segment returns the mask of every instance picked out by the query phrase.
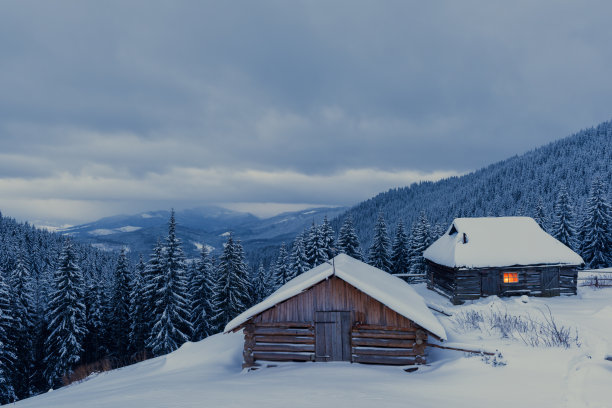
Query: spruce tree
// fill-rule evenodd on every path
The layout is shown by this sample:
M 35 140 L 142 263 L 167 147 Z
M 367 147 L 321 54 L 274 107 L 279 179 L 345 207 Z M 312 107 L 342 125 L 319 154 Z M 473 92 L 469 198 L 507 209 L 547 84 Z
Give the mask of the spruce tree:
M 429 236 L 430 232 L 430 225 L 424 212 L 421 212 L 418 219 L 413 226 L 411 240 L 411 248 L 410 273 L 413 274 L 423 275 L 422 279 L 416 278 L 412 281 L 423 281 L 426 273 L 426 264 L 422 253 L 427 249 L 430 244 L 430 240 Z
M 107 318 L 108 312 L 107 305 L 105 301 L 106 297 L 103 283 L 98 281 L 93 281 L 85 288 L 86 322 L 86 334 L 83 341 L 83 358 L 84 362 L 94 362 L 99 360 L 109 354 L 108 344 L 110 343 L 110 337 L 107 325 L 109 319 Z
M 390 241 L 387 233 L 387 229 L 383 214 L 380 212 L 375 226 L 373 242 L 369 252 L 369 264 L 377 268 L 387 272 L 391 272 L 391 261 L 389 257 L 389 251 Z
M 612 265 L 612 211 L 610 205 L 606 199 L 606 193 L 604 184 L 601 179 L 595 178 L 592 184 L 590 194 L 586 207 L 586 212 L 581 234 L 583 241 L 581 245 L 582 253 L 583 258 L 588 267 L 594 269 L 607 267 Z
M 570 248 L 575 250 L 576 246 L 575 240 L 576 236 L 573 215 L 573 208 L 570 202 L 570 198 L 566 187 L 562 186 L 559 191 L 554 207 L 553 221 L 550 232 L 552 236 Z
M 143 290 L 142 299 L 146 338 L 148 339 L 152 333 L 153 327 L 156 321 L 156 307 L 157 293 L 161 289 L 164 260 L 163 259 L 164 248 L 160 240 L 158 240 L 146 265 L 143 277 Z M 148 340 L 146 344 L 148 348 Z
M 307 237 L 305 243 L 306 255 L 308 259 L 309 267 L 313 268 L 319 265 L 324 262 L 327 258 L 327 253 L 323 247 L 323 243 L 320 228 L 313 222 L 307 234 Z
M 112 341 L 111 353 L 120 358 L 124 358 L 127 356 L 129 344 L 130 320 L 131 276 L 130 270 L 125 248 L 121 248 L 114 274 L 110 313 L 111 314 L 109 331 Z
M 12 334 L 16 324 L 13 314 L 13 309 L 10 301 L 11 297 L 11 292 L 1 273 L 0 274 L 0 404 L 7 404 L 16 400 L 15 385 L 14 381 L 16 377 L 15 374 L 17 356 L 15 352 L 15 338 Z
M 545 211 L 543 201 L 541 197 L 539 197 L 536 204 L 533 215 L 533 218 L 543 230 L 547 231 L 548 227 L 548 218 Z
M 274 289 L 276 290 L 294 277 L 293 271 L 290 267 L 289 263 L 289 259 L 285 243 L 283 242 L 280 247 L 274 270 Z
M 292 251 L 290 259 L 290 267 L 293 277 L 300 275 L 310 269 L 309 268 L 308 257 L 307 259 L 304 243 L 304 239 L 302 234 L 299 234 L 295 239 L 292 247 Z
M 130 304 L 129 313 L 130 321 L 129 344 L 129 350 L 132 355 L 145 351 L 145 345 L 147 334 L 145 318 L 144 289 L 144 279 L 146 268 L 142 255 L 140 255 L 138 264 L 137 264 L 132 277 L 130 292 Z
M 223 252 L 219 259 L 219 263 L 217 273 L 217 284 L 214 299 L 214 307 L 217 312 L 213 319 L 214 327 L 222 330 L 229 321 L 246 309 L 250 302 L 249 293 L 249 287 L 248 270 L 244 258 L 244 254 L 240 240 L 234 240 L 233 233 L 230 233 L 225 244 Z
M 176 235 L 176 224 L 174 210 L 172 210 L 169 225 L 168 234 L 164 249 L 162 271 L 154 296 L 155 302 L 155 322 L 146 344 L 156 356 L 166 354 L 175 350 L 188 340 L 191 329 L 188 303 L 187 281 L 185 260 L 180 241 Z
M 363 257 L 361 253 L 359 242 L 355 229 L 353 225 L 353 219 L 349 214 L 346 218 L 339 232 L 338 245 L 339 252 L 344 253 L 349 256 L 355 259 L 359 260 L 363 260 Z
M 273 280 L 270 274 L 264 267 L 263 263 L 260 263 L 252 285 L 254 294 L 253 303 L 256 304 L 261 302 L 271 294 L 274 289 Z
M 201 256 L 195 267 L 194 273 L 191 280 L 190 291 L 192 306 L 191 320 L 193 329 L 192 334 L 192 340 L 197 341 L 201 340 L 213 334 L 211 321 L 215 313 L 213 306 L 213 299 L 215 288 L 215 273 L 212 261 L 209 255 L 209 251 L 204 244 L 201 251 Z
M 336 252 L 335 247 L 334 236 L 335 234 L 326 216 L 324 216 L 323 222 L 320 228 L 321 244 L 321 250 L 323 257 L 322 261 L 328 260 L 334 257 Z
M 60 385 L 62 376 L 70 374 L 75 365 L 80 362 L 82 350 L 82 343 L 85 332 L 85 306 L 83 301 L 84 291 L 84 284 L 81 270 L 77 263 L 76 255 L 71 240 L 66 240 L 60 258 L 58 267 L 55 272 L 53 285 L 48 312 L 48 327 L 49 335 L 46 340 L 45 345 L 46 354 L 45 361 L 46 365 L 45 376 L 50 386 Z
M 21 248 L 18 252 L 16 265 L 10 275 L 9 280 L 11 295 L 12 312 L 14 327 L 10 334 L 13 340 L 16 357 L 14 375 L 12 381 L 18 398 L 25 398 L 31 395 L 32 391 L 32 386 L 31 381 L 33 361 L 33 349 L 34 345 L 32 339 L 34 332 L 34 312 L 32 308 L 34 304 L 33 288 L 28 263 Z
M 396 274 L 406 274 L 409 270 L 409 256 L 408 239 L 404 229 L 403 222 L 400 220 L 397 227 L 391 254 L 391 273 Z

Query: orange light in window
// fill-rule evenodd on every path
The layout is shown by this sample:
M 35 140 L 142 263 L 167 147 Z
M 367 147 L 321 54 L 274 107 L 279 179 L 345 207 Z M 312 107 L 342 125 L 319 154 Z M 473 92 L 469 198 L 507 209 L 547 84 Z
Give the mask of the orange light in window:
M 503 282 L 506 283 L 517 283 L 518 281 L 518 273 L 504 273 L 503 276 Z

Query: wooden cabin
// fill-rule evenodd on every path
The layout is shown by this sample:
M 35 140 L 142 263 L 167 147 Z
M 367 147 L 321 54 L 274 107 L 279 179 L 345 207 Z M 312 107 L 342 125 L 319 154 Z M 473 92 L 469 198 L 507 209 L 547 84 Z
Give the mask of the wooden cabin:
M 426 360 L 426 350 L 429 336 L 441 340 L 446 338 L 445 330 L 413 288 L 402 280 L 344 254 L 340 254 L 331 260 L 291 280 L 262 302 L 249 309 L 228 323 L 224 332 L 235 332 L 244 328 L 244 367 L 252 367 L 263 361 L 344 361 L 362 363 L 400 365 L 423 364 Z
M 544 296 L 575 295 L 577 291 L 577 269 L 585 265 L 582 257 L 544 231 L 531 217 L 486 217 L 484 218 L 456 218 L 444 235 L 434 242 L 423 254 L 427 264 L 427 275 L 428 287 L 450 298 L 454 304 L 460 304 L 467 300 L 494 295 L 502 296 L 521 295 Z

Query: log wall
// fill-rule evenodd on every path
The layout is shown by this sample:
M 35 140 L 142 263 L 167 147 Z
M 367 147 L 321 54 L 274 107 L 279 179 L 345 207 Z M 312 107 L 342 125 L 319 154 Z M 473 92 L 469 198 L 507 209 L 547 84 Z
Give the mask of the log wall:
M 525 295 L 539 296 L 575 295 L 577 291 L 577 268 L 572 266 L 533 266 L 498 268 L 456 269 L 446 267 L 427 261 L 429 281 L 427 286 L 449 297 L 453 303 L 460 304 L 467 300 L 476 299 L 485 295 L 481 286 L 483 275 L 497 274 L 498 278 L 496 295 L 501 296 Z M 558 272 L 559 278 L 558 284 L 548 287 L 543 286 L 543 276 L 547 271 Z M 503 283 L 503 272 L 518 273 L 519 283 Z

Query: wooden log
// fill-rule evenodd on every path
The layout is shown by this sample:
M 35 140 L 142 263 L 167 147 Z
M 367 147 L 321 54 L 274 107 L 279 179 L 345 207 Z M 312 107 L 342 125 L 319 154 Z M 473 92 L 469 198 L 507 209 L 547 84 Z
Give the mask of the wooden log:
M 255 336 L 255 341 L 259 343 L 279 343 L 302 344 L 314 344 L 315 340 L 312 336 L 308 337 L 302 336 Z
M 384 356 L 362 355 L 353 355 L 353 362 L 360 363 L 372 364 L 391 365 L 411 365 L 416 364 L 416 358 L 410 358 L 394 357 Z
M 370 355 L 391 356 L 404 357 L 420 355 L 412 349 L 397 349 L 375 348 L 370 348 L 352 347 L 352 355 Z
M 314 336 L 314 330 L 294 329 L 285 329 L 267 328 L 263 329 L 261 328 L 256 328 L 254 334 L 254 335 L 259 336 Z
M 393 331 L 404 332 L 408 331 L 412 332 L 415 328 L 413 326 L 409 327 L 386 326 L 366 324 L 361 324 L 359 323 L 354 325 L 354 329 L 359 330 L 374 330 Z
M 415 333 L 408 332 L 404 332 L 404 334 L 395 334 L 381 331 L 375 332 L 370 332 L 352 331 L 352 338 L 378 338 L 389 339 L 410 340 L 414 340 L 416 337 Z
M 420 345 L 426 342 L 427 338 L 427 333 L 423 330 L 420 329 L 416 331 L 416 344 L 419 345 Z
M 255 328 L 267 327 L 286 328 L 308 328 L 313 329 L 313 325 L 312 322 L 257 322 L 255 324 Z
M 253 355 L 255 360 L 281 361 L 314 361 L 314 354 L 310 353 L 306 354 L 292 353 L 283 353 L 261 352 L 254 352 Z
M 397 348 L 412 348 L 414 344 L 414 341 L 410 340 L 375 339 L 367 338 L 352 338 L 352 345 L 355 346 L 380 347 Z
M 489 355 L 495 355 L 495 353 L 482 351 L 478 350 L 462 349 L 464 348 L 449 347 L 431 343 L 427 346 L 432 347 L 443 349 L 458 351 L 470 353 L 480 354 Z
M 254 351 L 259 351 L 282 352 L 315 352 L 314 344 L 295 344 L 297 345 L 289 344 L 256 344 L 253 348 Z

